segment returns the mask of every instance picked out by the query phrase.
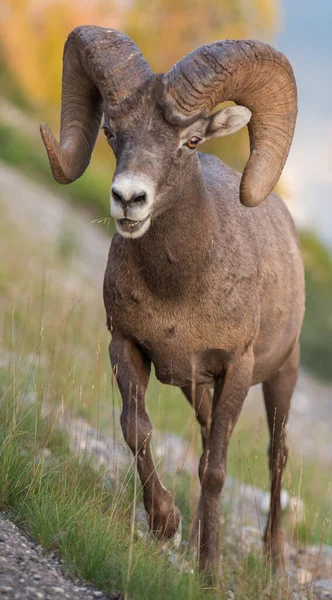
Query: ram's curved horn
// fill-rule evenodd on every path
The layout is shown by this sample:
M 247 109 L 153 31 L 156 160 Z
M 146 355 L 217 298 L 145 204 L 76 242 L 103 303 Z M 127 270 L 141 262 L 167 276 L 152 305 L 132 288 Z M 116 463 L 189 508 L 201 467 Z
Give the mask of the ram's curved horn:
M 151 75 L 149 66 L 137 47 L 127 36 L 115 30 L 91 26 L 80 26 L 73 30 L 68 37 L 64 48 L 62 86 L 60 145 L 46 124 L 41 124 L 41 134 L 47 150 L 53 176 L 60 183 L 67 184 L 80 177 L 88 166 L 100 126 L 103 101 L 117 106 Z
M 252 117 L 248 126 L 250 137 L 250 156 L 242 176 L 240 191 L 241 202 L 246 206 L 256 206 L 270 194 L 278 180 L 288 155 L 293 136 L 297 113 L 297 90 L 292 68 L 285 56 L 268 45 L 260 42 L 247 40 L 235 41 L 228 40 L 215 42 L 198 48 L 175 65 L 163 78 L 164 88 L 163 102 L 167 120 L 185 124 L 201 116 L 207 116 L 217 104 L 223 101 L 231 100 L 250 109 Z

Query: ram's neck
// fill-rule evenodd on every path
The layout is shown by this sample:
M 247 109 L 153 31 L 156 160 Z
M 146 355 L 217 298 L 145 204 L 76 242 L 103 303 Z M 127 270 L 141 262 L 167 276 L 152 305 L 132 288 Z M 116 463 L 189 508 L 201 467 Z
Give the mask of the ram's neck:
M 137 264 L 141 273 L 149 286 L 155 293 L 164 297 L 172 297 L 180 295 L 190 287 L 197 285 L 197 277 L 209 261 L 211 249 L 213 230 L 213 220 L 200 169 L 187 173 L 181 184 L 168 200 L 169 208 L 153 221 L 148 232 L 143 237 L 130 241 L 130 251 L 132 258 Z

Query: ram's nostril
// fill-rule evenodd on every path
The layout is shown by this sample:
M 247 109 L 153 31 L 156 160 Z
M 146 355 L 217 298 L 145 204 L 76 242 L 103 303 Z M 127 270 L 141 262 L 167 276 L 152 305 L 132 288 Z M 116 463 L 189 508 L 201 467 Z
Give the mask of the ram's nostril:
M 137 204 L 144 204 L 147 199 L 147 194 L 143 191 L 131 193 L 130 195 L 124 192 L 119 190 L 118 188 L 112 187 L 112 193 L 113 199 L 117 202 L 121 203 L 123 206 L 132 204 L 136 203 Z
M 119 191 L 118 191 L 113 188 L 112 189 L 112 194 L 115 200 L 121 203 L 121 204 L 125 204 L 125 202 L 126 202 L 124 198 Z
M 144 203 L 146 200 L 147 196 L 145 192 L 141 192 L 141 193 L 132 196 L 131 201 L 133 203 Z

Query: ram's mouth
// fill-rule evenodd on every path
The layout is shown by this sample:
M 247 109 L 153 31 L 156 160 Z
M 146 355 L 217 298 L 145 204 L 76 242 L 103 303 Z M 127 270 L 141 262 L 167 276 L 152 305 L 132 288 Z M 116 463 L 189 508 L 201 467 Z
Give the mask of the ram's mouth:
M 124 228 L 130 231 L 134 229 L 142 223 L 142 221 L 133 221 L 129 219 L 120 219 L 119 222 L 123 228 Z
M 138 237 L 146 232 L 150 225 L 151 217 L 149 214 L 146 218 L 140 221 L 135 221 L 130 219 L 124 218 L 125 219 L 116 220 L 116 227 L 118 232 L 125 237 Z

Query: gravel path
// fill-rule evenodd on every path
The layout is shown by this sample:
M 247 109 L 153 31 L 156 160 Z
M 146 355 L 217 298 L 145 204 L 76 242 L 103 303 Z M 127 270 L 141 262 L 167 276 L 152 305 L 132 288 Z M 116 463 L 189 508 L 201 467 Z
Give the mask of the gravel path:
M 40 546 L 28 537 L 15 525 L 8 520 L 4 515 L 0 515 L 0 600 L 66 600 L 93 600 L 97 599 L 104 600 L 111 599 L 109 596 L 80 580 L 73 580 L 65 576 L 63 566 L 54 554 L 46 556 Z M 121 596 L 114 594 L 111 598 L 120 600 Z

